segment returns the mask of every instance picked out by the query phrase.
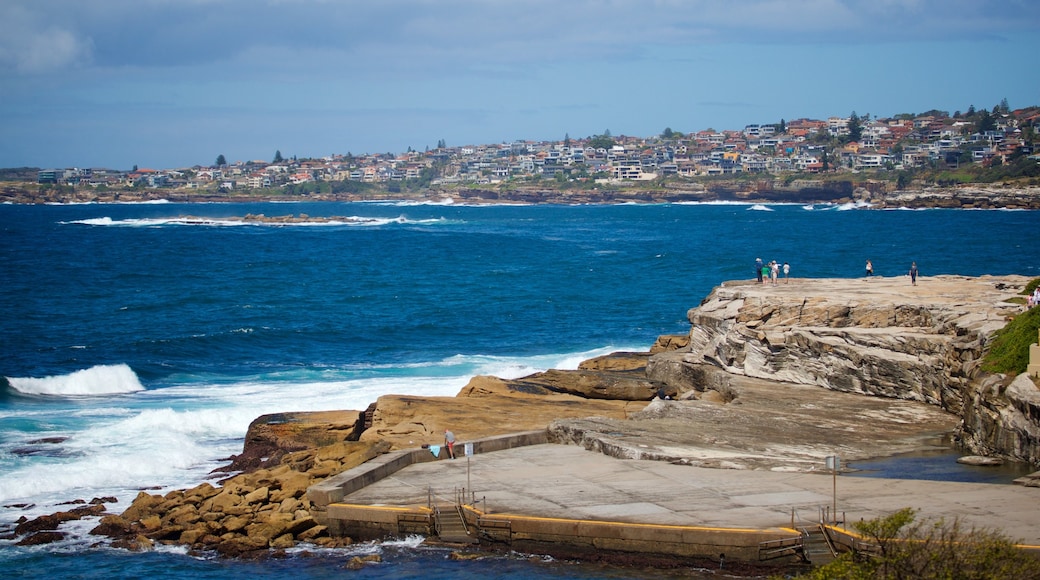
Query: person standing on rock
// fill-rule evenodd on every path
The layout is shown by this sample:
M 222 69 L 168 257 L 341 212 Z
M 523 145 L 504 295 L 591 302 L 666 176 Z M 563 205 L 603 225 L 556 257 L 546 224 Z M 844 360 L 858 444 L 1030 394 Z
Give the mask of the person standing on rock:
M 918 268 L 915 261 L 913 261 L 909 271 L 910 278 L 911 276 L 912 285 L 916 286 L 916 282 L 918 274 Z
M 866 262 L 866 277 L 872 277 L 873 275 L 873 268 L 871 260 L 868 259 Z
M 455 459 L 456 458 L 454 450 L 455 440 L 455 436 L 453 432 L 445 428 L 445 435 L 444 444 L 450 458 Z
M 789 276 L 790 268 L 789 263 L 785 262 L 784 261 L 782 269 L 785 282 L 785 284 L 789 283 Z
M 762 268 L 763 270 L 763 262 L 761 258 L 756 258 L 755 265 L 755 271 L 758 283 L 762 284 L 764 282 L 763 279 Z

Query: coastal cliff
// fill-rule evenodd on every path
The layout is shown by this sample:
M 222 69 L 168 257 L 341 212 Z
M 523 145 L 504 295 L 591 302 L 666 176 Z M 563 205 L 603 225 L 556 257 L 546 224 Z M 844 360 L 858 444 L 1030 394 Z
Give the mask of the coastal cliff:
M 1001 456 L 1035 464 L 1040 463 L 1040 393 L 1028 377 L 989 376 L 978 369 L 993 333 L 1025 307 L 1013 300 L 1030 280 L 1023 276 L 925 277 L 912 286 L 908 277 L 848 279 L 797 279 L 775 285 L 732 281 L 715 288 L 702 304 L 687 313 L 691 324 L 690 345 L 684 350 L 652 356 L 648 366 L 648 376 L 674 382 L 689 374 L 690 366 L 711 365 L 732 374 L 799 385 L 810 385 L 837 391 L 924 402 L 960 417 L 960 443 L 980 454 Z

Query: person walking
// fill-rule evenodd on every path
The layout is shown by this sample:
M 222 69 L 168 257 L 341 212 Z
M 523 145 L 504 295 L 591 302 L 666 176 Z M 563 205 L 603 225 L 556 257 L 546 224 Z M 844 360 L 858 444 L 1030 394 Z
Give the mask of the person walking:
M 913 261 L 909 271 L 910 278 L 911 276 L 912 285 L 916 286 L 916 284 L 918 273 L 918 268 L 915 261 Z
M 873 268 L 871 260 L 868 259 L 866 262 L 866 277 L 872 277 L 873 275 Z

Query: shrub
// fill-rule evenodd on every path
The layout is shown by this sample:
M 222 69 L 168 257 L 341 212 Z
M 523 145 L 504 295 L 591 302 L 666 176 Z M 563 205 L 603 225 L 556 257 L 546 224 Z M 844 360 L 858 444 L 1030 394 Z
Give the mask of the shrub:
M 1040 560 L 1020 549 L 1002 533 L 990 530 L 964 529 L 958 520 L 915 521 L 915 510 L 905 508 L 893 514 L 868 521 L 854 523 L 853 527 L 875 549 L 868 553 L 846 552 L 831 563 L 815 569 L 800 577 L 818 580 L 840 579 L 941 579 L 948 580 L 971 579 L 1040 579 Z

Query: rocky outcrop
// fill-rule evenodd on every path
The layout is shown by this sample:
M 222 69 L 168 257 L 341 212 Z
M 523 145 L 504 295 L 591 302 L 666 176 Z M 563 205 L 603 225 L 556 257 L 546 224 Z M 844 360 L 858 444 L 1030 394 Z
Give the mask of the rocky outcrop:
M 135 550 L 150 549 L 156 542 L 185 545 L 200 551 L 213 551 L 225 556 L 238 557 L 291 547 L 301 540 L 325 546 L 349 543 L 349 539 L 330 537 L 326 529 L 312 517 L 305 490 L 314 483 L 365 462 L 389 450 L 388 443 L 342 442 L 284 455 L 277 467 L 240 474 L 224 481 L 219 487 L 206 482 L 187 490 L 175 490 L 161 496 L 141 492 L 122 514 L 104 516 L 91 533 L 114 538 L 113 546 Z
M 648 364 L 648 377 L 687 389 L 703 388 L 698 365 L 711 365 L 732 374 L 853 393 L 926 402 L 961 417 L 963 442 L 980 453 L 999 453 L 1018 460 L 1040 463 L 1036 426 L 1040 417 L 1034 404 L 1036 387 L 1027 379 L 1014 388 L 1004 387 L 1009 379 L 985 376 L 978 368 L 993 333 L 1024 308 L 1015 297 L 1030 279 L 1022 276 L 941 276 L 922 278 L 912 287 L 907 277 L 850 280 L 800 279 L 775 286 L 733 281 L 714 289 L 702 304 L 687 314 L 692 325 L 688 349 L 653 356 Z

